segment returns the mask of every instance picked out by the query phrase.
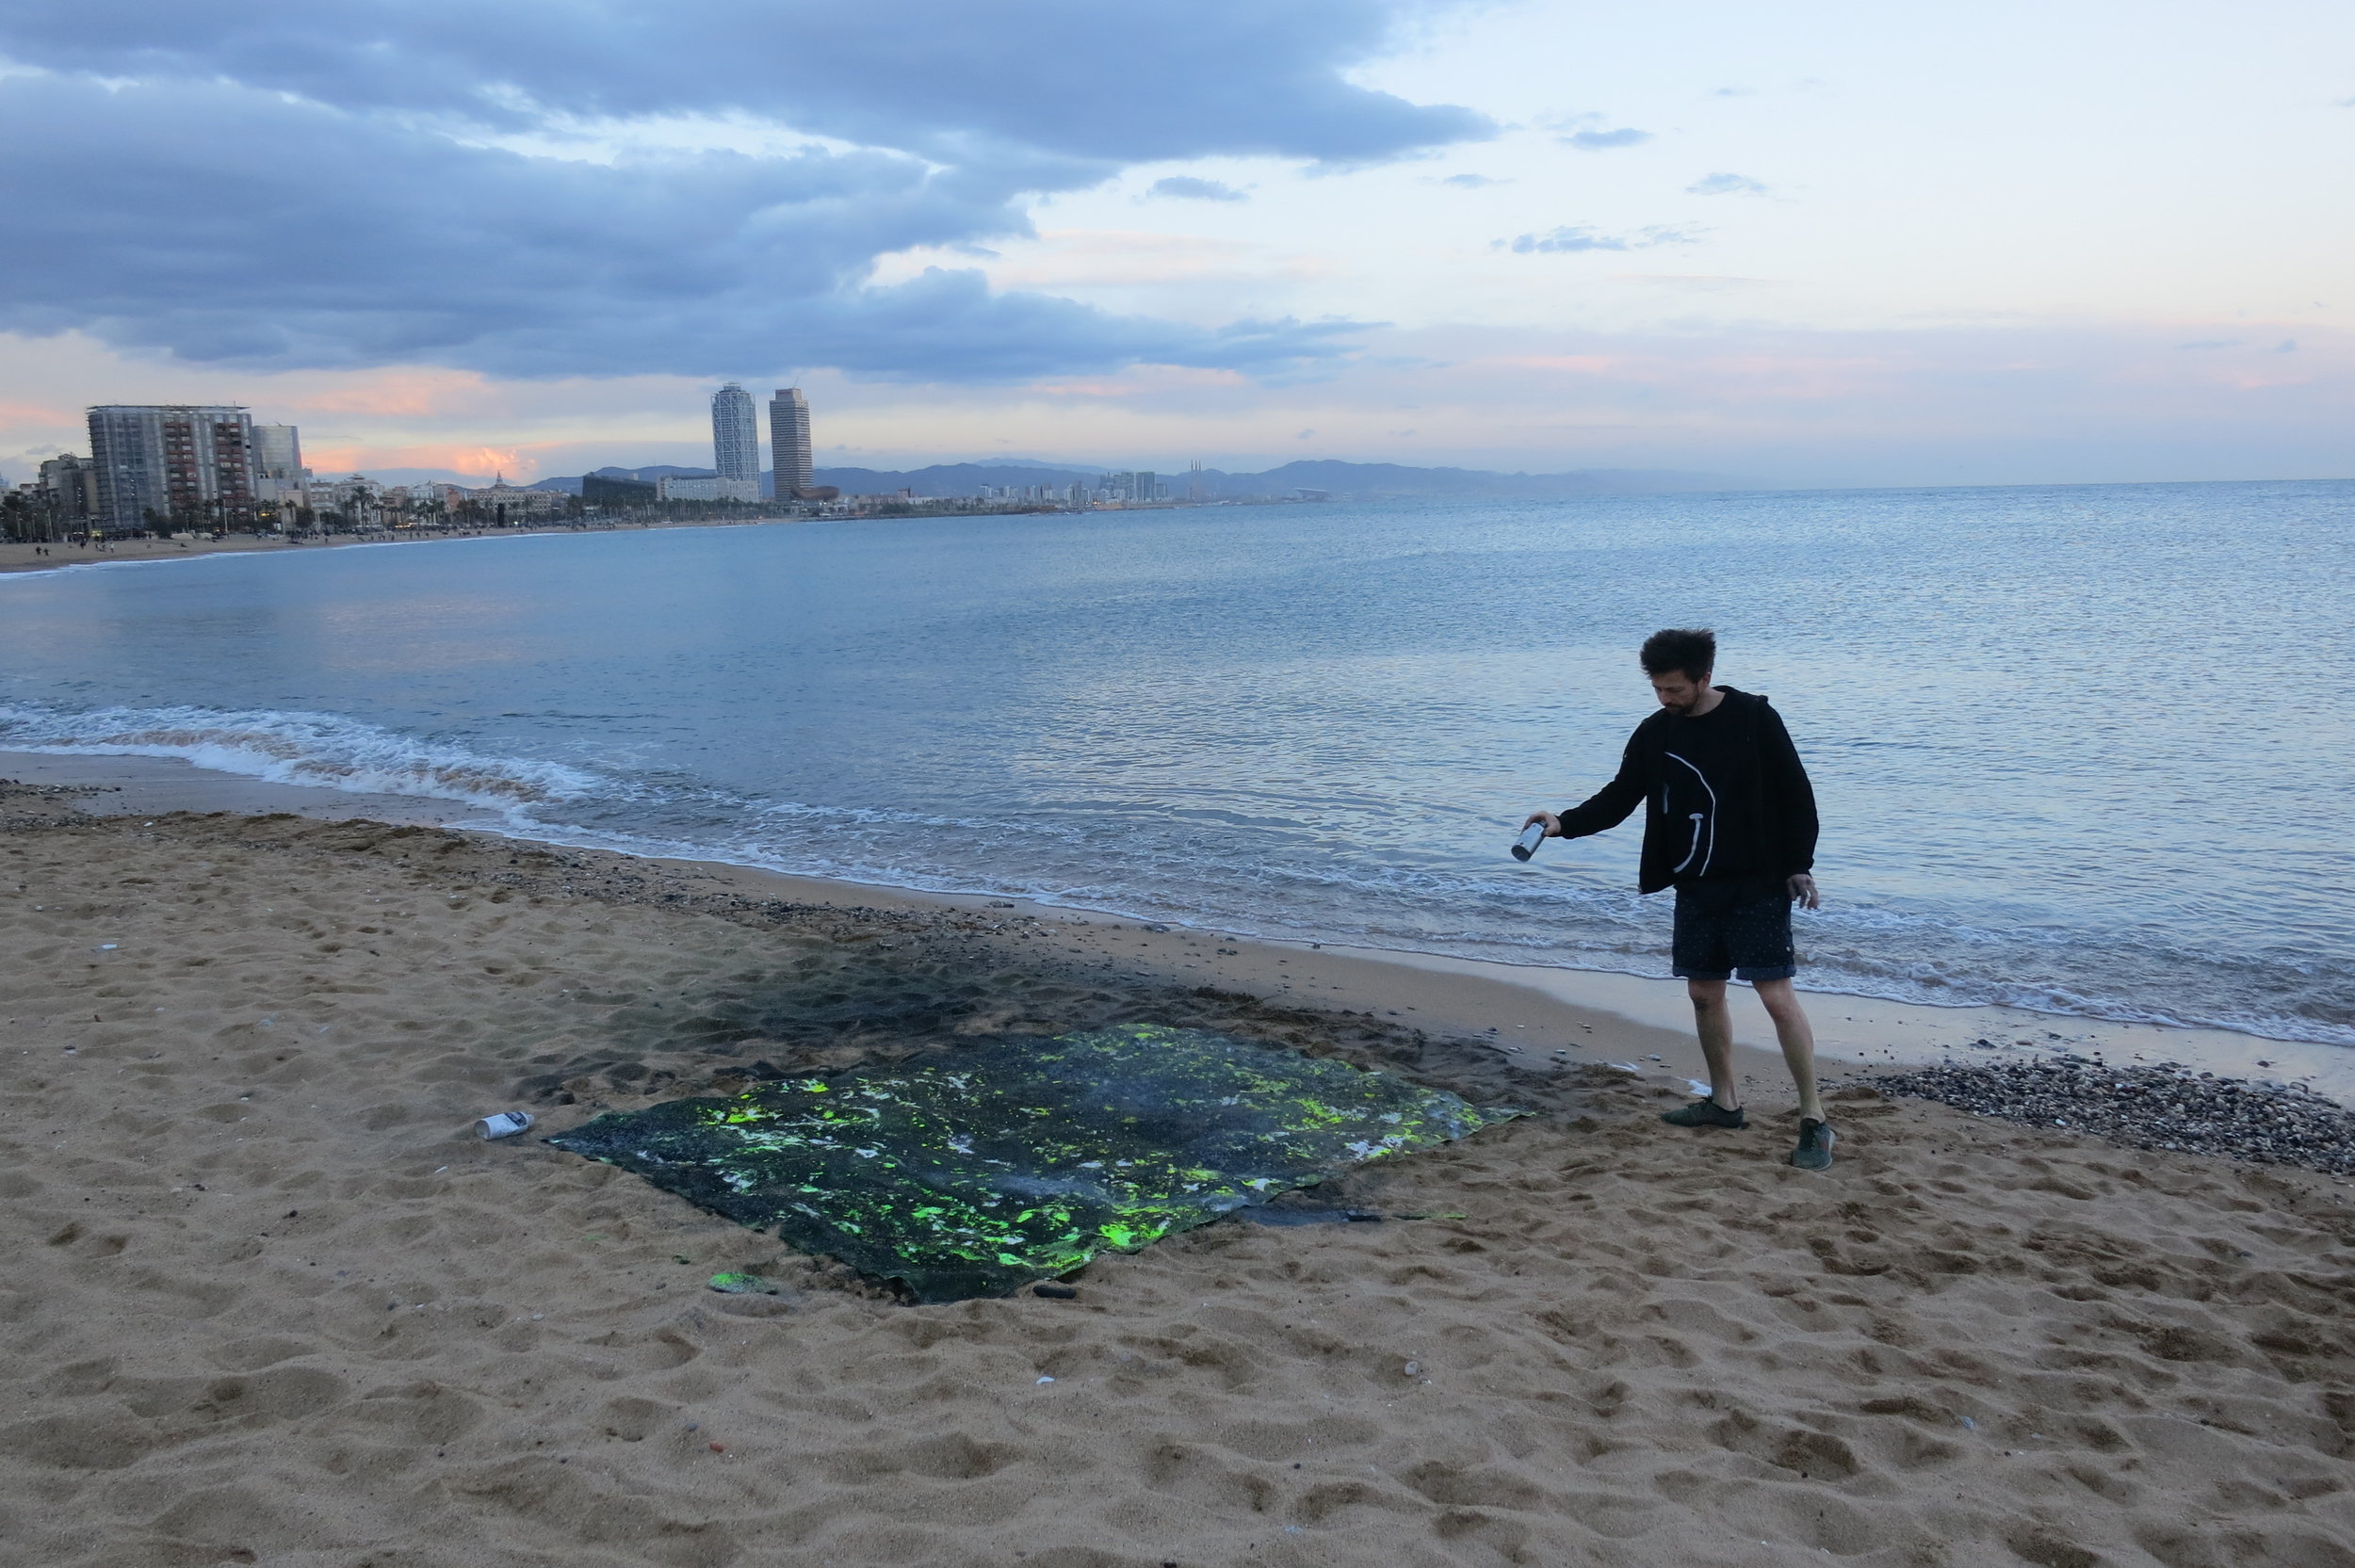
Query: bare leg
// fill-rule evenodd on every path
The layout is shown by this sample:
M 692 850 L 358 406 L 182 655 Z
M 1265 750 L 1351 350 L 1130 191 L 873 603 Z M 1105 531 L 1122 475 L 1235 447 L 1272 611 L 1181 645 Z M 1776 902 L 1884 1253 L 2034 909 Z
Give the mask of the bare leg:
M 1695 1010 L 1697 1030 L 1712 1085 L 1712 1100 L 1729 1111 L 1740 1107 L 1738 1083 L 1732 1066 L 1732 1037 L 1726 981 L 1687 979 L 1688 993 Z
M 1815 1074 L 1811 1027 L 1789 978 L 1756 982 L 1755 989 L 1774 1023 L 1788 1069 L 1799 1094 L 1801 1118 L 1827 1122 L 1819 1095 Z

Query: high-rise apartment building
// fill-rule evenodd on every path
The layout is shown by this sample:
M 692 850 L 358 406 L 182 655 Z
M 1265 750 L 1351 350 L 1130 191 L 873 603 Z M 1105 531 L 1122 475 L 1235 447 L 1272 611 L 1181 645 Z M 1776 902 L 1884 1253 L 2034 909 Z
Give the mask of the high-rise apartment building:
M 790 499 L 813 487 L 814 477 L 809 410 L 802 390 L 798 388 L 778 389 L 769 405 L 775 494 L 779 500 Z
M 39 464 L 37 486 L 51 517 L 57 524 L 77 529 L 98 515 L 99 501 L 96 466 L 91 460 L 70 454 L 61 454 Z
M 253 428 L 247 410 L 233 406 L 152 406 L 112 405 L 89 407 L 87 415 L 98 484 L 97 527 L 107 534 L 127 534 L 149 528 L 251 527 L 255 518 Z
M 757 500 L 760 467 L 757 414 L 754 398 L 740 384 L 730 382 L 712 395 L 711 405 L 715 469 L 720 481 L 718 498 Z
M 307 488 L 308 471 L 302 467 L 298 428 L 291 425 L 259 425 L 252 427 L 254 487 L 257 503 L 278 506 L 282 522 L 292 523 L 291 510 L 308 505 Z

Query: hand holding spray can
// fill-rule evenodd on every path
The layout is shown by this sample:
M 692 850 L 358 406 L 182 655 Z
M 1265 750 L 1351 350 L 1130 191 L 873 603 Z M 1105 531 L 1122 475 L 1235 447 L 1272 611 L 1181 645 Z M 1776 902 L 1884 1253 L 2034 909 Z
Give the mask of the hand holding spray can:
M 1518 839 L 1511 847 L 1511 852 L 1518 861 L 1526 862 L 1531 859 L 1547 835 L 1546 824 L 1542 821 L 1533 821 L 1527 825 Z

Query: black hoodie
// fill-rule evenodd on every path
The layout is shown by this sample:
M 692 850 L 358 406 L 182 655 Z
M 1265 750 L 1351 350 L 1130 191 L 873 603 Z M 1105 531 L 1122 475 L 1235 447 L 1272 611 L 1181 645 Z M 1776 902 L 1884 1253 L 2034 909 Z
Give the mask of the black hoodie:
M 1720 686 L 1723 702 L 1703 717 L 1684 718 L 1664 708 L 1648 717 L 1630 738 L 1616 777 L 1587 800 L 1560 814 L 1564 838 L 1585 837 L 1617 825 L 1648 800 L 1638 881 L 1641 893 L 1649 894 L 1681 881 L 1746 876 L 1785 876 L 1811 870 L 1819 825 L 1811 786 L 1784 724 L 1764 697 Z

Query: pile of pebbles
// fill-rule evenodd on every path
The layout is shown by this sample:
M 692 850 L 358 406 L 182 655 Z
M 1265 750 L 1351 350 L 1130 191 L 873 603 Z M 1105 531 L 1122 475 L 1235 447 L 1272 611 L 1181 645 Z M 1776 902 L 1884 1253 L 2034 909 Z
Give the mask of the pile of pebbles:
M 2209 1155 L 2255 1163 L 2298 1166 L 2339 1175 L 2355 1175 L 2355 1112 L 2302 1087 L 2217 1077 L 2175 1064 L 2120 1067 L 2076 1059 L 2035 1059 L 1975 1065 L 1942 1065 L 1868 1079 L 1881 1091 L 1934 1100 L 1977 1114 L 2097 1136 L 2132 1147 Z

